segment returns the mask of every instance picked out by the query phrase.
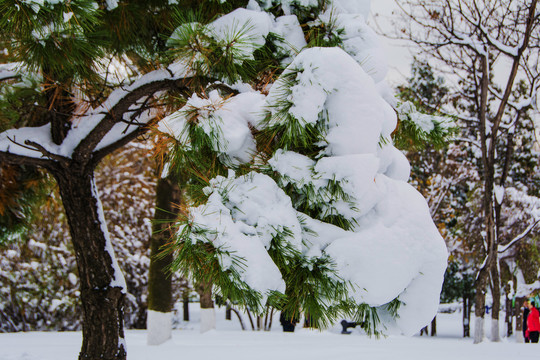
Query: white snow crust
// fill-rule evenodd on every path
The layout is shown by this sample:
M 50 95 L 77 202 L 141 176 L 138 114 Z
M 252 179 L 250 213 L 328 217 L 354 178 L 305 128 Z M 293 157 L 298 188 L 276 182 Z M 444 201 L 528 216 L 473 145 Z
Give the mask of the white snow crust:
M 212 139 L 213 150 L 223 155 L 234 164 L 248 163 L 256 152 L 255 145 L 249 126 L 257 124 L 260 120 L 262 112 L 261 108 L 264 101 L 264 96 L 257 92 L 247 92 L 228 99 L 222 98 L 217 91 L 210 91 L 207 99 L 201 98 L 195 94 L 191 97 L 183 108 L 177 112 L 162 120 L 159 125 L 159 130 L 177 139 L 185 146 L 189 147 L 188 127 L 190 121 L 197 121 L 206 134 Z M 195 109 L 196 114 L 192 114 Z
M 215 309 L 213 308 L 201 308 L 200 311 L 200 333 L 205 333 L 209 331 L 217 329 L 216 328 L 216 318 Z
M 538 360 L 538 346 L 520 343 L 521 332 L 516 332 L 510 337 L 504 337 L 500 343 L 488 342 L 473 347 L 472 338 L 462 338 L 462 313 L 458 311 L 451 313 L 439 313 L 437 317 L 437 336 L 416 336 L 412 337 L 392 336 L 378 338 L 368 338 L 356 327 L 350 335 L 340 335 L 341 327 L 338 323 L 328 330 L 310 330 L 297 326 L 294 333 L 283 333 L 279 321 L 279 313 L 275 313 L 271 331 L 242 331 L 238 320 L 233 316 L 232 321 L 225 320 L 225 308 L 216 308 L 216 330 L 203 334 L 199 333 L 200 314 L 197 303 L 191 303 L 190 308 L 190 321 L 179 323 L 179 329 L 173 330 L 172 339 L 159 346 L 148 346 L 146 342 L 147 334 L 145 330 L 125 330 L 128 345 L 128 359 L 135 360 L 162 359 L 197 359 L 245 360 L 254 359 L 260 360 L 295 359 L 326 360 L 341 358 L 391 359 L 410 360 L 426 359 L 449 360 L 477 360 L 481 359 L 500 360 L 518 359 L 523 360 Z M 81 347 L 82 333 L 70 331 L 55 332 L 51 331 L 35 332 L 0 333 L 0 360 L 70 360 L 77 358 Z M 505 323 L 501 322 L 501 333 L 506 334 Z M 243 322 L 249 324 L 246 313 L 242 313 Z M 475 331 L 474 313 L 470 332 Z
M 118 264 L 113 247 L 111 241 L 110 236 L 105 219 L 102 203 L 101 203 L 97 188 L 94 181 L 92 179 L 92 191 L 93 197 L 97 207 L 98 219 L 103 235 L 105 239 L 105 250 L 109 255 L 111 259 L 111 265 L 113 268 L 114 273 L 110 285 L 112 287 L 119 287 L 125 295 L 127 292 L 127 287 L 125 279 L 121 270 Z

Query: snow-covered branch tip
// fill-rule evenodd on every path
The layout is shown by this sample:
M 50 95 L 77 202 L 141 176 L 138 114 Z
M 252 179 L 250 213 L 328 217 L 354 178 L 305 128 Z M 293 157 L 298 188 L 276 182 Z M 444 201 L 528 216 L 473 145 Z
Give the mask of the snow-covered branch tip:
M 43 160 L 52 160 L 56 161 L 61 162 L 68 160 L 68 159 L 60 155 L 53 153 L 48 150 L 43 146 L 34 141 L 26 139 L 23 143 L 17 142 L 16 137 L 5 136 L 7 140 L 17 146 L 30 151 L 40 153 L 41 157 L 24 156 L 24 155 L 14 153 L 13 155 L 9 150 L 9 146 L 7 147 L 7 151 L 2 152 L 6 161 L 22 164 L 21 157 L 28 157 L 29 161 L 23 162 L 27 164 L 43 165 Z M 12 157 L 11 161 L 6 158 Z
M 498 253 L 503 253 L 505 252 L 511 247 L 517 243 L 524 238 L 533 231 L 536 226 L 540 223 L 540 219 L 538 219 L 520 234 L 518 235 L 507 244 L 505 245 L 499 245 L 498 248 Z
M 6 64 L 0 64 L 0 81 L 9 80 L 17 78 L 21 76 L 21 74 L 17 72 L 17 68 L 21 64 L 15 63 L 8 63 Z
M 479 23 L 478 28 L 484 36 L 490 45 L 498 50 L 502 53 L 510 57 L 516 57 L 519 55 L 519 51 L 523 44 L 522 42 L 515 46 L 509 46 L 504 44 L 498 40 L 492 37 L 484 27 Z
M 69 159 L 57 154 L 55 154 L 51 152 L 46 149 L 41 145 L 33 141 L 29 140 L 25 140 L 25 142 L 26 146 L 19 144 L 19 146 L 21 146 L 25 147 L 29 149 L 38 151 L 45 157 L 49 159 L 54 160 L 61 162 L 64 161 L 68 161 Z

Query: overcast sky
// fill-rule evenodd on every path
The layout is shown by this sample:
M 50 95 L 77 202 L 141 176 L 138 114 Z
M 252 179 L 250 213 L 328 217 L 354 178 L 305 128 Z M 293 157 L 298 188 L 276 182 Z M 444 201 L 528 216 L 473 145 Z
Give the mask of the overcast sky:
M 404 83 L 410 75 L 410 67 L 412 60 L 411 50 L 407 47 L 405 42 L 400 42 L 393 40 L 387 39 L 380 35 L 383 39 L 387 56 L 389 71 L 386 79 L 390 86 L 394 86 Z M 393 29 L 393 25 L 391 24 L 392 18 L 396 18 L 399 9 L 396 4 L 396 0 L 371 0 L 371 15 L 367 22 L 379 33 L 391 33 Z M 506 81 L 509 65 L 502 63 L 498 67 L 495 72 L 495 80 L 501 79 Z M 540 145 L 540 113 L 536 112 L 533 116 L 537 125 L 538 133 L 537 138 Z
M 387 39 L 384 39 L 385 49 L 387 56 L 387 60 L 389 67 L 389 72 L 387 76 L 387 80 L 391 86 L 403 83 L 410 74 L 410 67 L 412 59 L 410 52 L 405 43 Z M 371 16 L 368 22 L 378 33 L 383 32 L 391 33 L 393 25 L 391 23 L 392 18 L 396 16 L 395 13 L 400 10 L 396 5 L 394 0 L 371 0 Z M 376 24 L 378 25 L 380 29 L 377 28 Z

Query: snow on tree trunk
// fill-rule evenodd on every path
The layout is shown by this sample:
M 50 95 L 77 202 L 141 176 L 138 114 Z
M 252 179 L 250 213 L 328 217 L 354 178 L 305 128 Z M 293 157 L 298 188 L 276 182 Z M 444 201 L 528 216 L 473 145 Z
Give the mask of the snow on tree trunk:
M 199 289 L 200 301 L 200 315 L 201 319 L 200 328 L 200 332 L 203 333 L 212 330 L 216 329 L 216 319 L 215 312 L 214 303 L 212 299 L 212 283 L 204 283 L 200 285 Z
M 516 330 L 516 342 L 521 343 L 525 343 L 524 330 L 526 320 L 524 317 L 524 312 L 522 307 L 524 302 L 527 298 L 525 297 L 516 297 L 515 301 L 516 319 L 515 332 Z
M 147 323 L 147 345 L 159 345 L 165 342 L 171 338 L 172 328 L 172 312 L 163 312 L 148 310 Z
M 491 341 L 495 342 L 499 342 L 501 341 L 500 337 L 499 320 L 498 318 L 492 318 L 491 321 Z
M 83 322 L 83 342 L 79 359 L 84 360 L 96 360 L 100 359 L 121 360 L 126 359 L 126 349 L 123 328 L 123 310 L 125 294 L 125 280 L 117 264 L 104 220 L 102 207 L 94 183 L 92 172 L 63 171 L 62 173 L 54 172 L 59 188 L 71 232 L 79 272 Z
M 480 271 L 476 280 L 475 309 L 475 318 L 474 343 L 477 344 L 483 342 L 485 337 L 484 328 L 485 304 L 485 293 L 488 279 L 487 264 L 484 264 Z
M 201 322 L 200 325 L 200 333 L 204 333 L 211 330 L 215 330 L 216 328 L 216 323 L 215 308 L 211 307 L 213 308 L 201 308 L 200 311 Z
M 474 340 L 473 340 L 475 344 L 481 343 L 485 340 L 484 321 L 484 317 L 476 317 L 475 321 Z
M 491 277 L 493 286 L 492 287 L 492 297 L 493 301 L 491 315 L 492 315 L 491 332 L 491 341 L 496 342 L 501 342 L 499 325 L 500 307 L 500 301 L 501 295 L 500 288 L 500 277 L 498 265 L 498 258 L 493 265 L 492 270 Z M 510 309 L 506 310 L 510 312 Z

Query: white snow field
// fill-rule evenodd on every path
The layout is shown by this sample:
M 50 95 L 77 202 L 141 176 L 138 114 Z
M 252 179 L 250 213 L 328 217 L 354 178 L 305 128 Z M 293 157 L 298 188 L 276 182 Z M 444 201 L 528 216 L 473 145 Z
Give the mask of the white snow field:
M 238 320 L 233 313 L 231 322 L 224 319 L 224 308 L 217 309 L 217 329 L 203 334 L 199 333 L 199 313 L 196 304 L 191 304 L 190 309 L 191 322 L 178 324 L 182 328 L 173 331 L 172 339 L 160 346 L 150 346 L 146 344 L 146 330 L 127 330 L 126 335 L 127 339 L 128 359 L 135 360 L 201 359 L 206 360 L 269 360 L 308 359 L 312 360 L 343 359 L 354 359 L 377 360 L 381 359 L 420 360 L 515 360 L 540 359 L 540 345 L 516 343 L 515 337 L 505 338 L 499 343 L 492 343 L 487 340 L 480 344 L 474 345 L 471 338 L 463 339 L 461 335 L 461 313 L 447 314 L 440 313 L 437 318 L 438 337 L 417 336 L 392 336 L 378 339 L 366 337 L 359 330 L 353 329 L 351 335 L 342 335 L 340 324 L 326 331 L 316 331 L 299 328 L 293 333 L 283 333 L 276 315 L 271 332 L 257 331 L 241 331 Z M 77 359 L 81 343 L 81 332 L 28 332 L 24 333 L 0 333 L 0 360 L 73 360 Z M 243 322 L 250 328 L 248 317 L 243 315 Z M 491 322 L 487 319 L 486 328 Z M 475 333 L 472 327 L 471 334 Z

